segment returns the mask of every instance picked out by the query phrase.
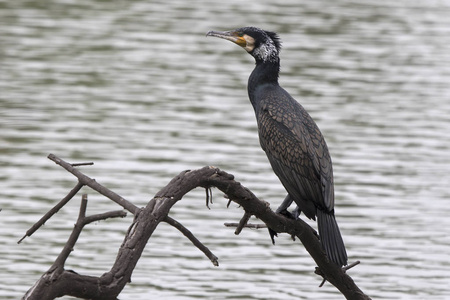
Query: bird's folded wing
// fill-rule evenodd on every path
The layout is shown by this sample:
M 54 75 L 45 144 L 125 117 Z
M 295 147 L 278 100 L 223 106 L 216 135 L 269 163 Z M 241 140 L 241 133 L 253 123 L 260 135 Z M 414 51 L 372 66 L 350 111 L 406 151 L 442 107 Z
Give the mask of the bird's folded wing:
M 308 196 L 309 200 L 313 200 L 320 208 L 330 211 L 334 208 L 334 196 L 333 179 L 331 159 L 324 139 L 317 126 L 307 112 L 299 105 L 284 106 L 267 104 L 263 103 L 260 114 L 260 136 L 261 144 L 268 155 L 274 156 L 268 160 L 271 160 L 272 167 L 280 168 L 279 172 L 286 175 L 285 181 L 290 183 L 290 185 L 297 185 L 297 189 L 301 189 L 303 196 Z

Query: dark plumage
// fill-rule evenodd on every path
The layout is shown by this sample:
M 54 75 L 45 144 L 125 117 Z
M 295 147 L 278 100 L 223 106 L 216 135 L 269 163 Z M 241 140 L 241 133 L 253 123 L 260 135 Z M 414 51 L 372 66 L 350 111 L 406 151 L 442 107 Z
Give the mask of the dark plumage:
M 281 44 L 277 34 L 252 27 L 246 27 L 225 32 L 210 31 L 207 35 L 227 39 L 239 45 L 255 58 L 256 66 L 249 78 L 248 85 L 248 94 L 256 114 L 260 143 L 267 156 L 274 171 L 289 194 L 276 212 L 284 213 L 294 200 L 297 206 L 293 216 L 298 217 L 301 210 L 310 219 L 317 219 L 320 239 L 323 247 L 329 258 L 339 266 L 347 265 L 347 256 L 345 248 L 334 214 L 334 189 L 332 164 L 328 149 L 324 138 L 316 124 L 303 107 L 286 91 L 278 84 L 280 62 L 279 55 Z

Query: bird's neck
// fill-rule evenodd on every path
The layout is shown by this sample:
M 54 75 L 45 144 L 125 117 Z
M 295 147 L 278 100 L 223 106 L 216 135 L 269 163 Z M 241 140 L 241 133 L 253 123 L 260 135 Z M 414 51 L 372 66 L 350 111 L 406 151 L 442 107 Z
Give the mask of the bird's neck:
M 280 63 L 278 57 L 275 61 L 261 62 L 256 61 L 256 66 L 249 78 L 248 83 L 248 90 L 250 101 L 255 108 L 257 100 L 254 96 L 255 95 L 255 91 L 258 87 L 262 85 L 269 84 L 278 85 L 278 79 L 280 67 Z

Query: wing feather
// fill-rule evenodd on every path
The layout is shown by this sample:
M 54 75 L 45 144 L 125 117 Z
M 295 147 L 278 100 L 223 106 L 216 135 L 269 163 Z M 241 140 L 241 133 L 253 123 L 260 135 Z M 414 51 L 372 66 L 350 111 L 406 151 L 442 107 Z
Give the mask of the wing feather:
M 316 206 L 331 212 L 334 207 L 334 196 L 333 177 L 331 160 L 326 143 L 318 127 L 303 107 L 286 92 L 280 88 L 285 93 L 277 93 L 277 97 L 272 97 L 270 91 L 266 91 L 257 111 L 260 142 L 263 149 L 266 153 L 275 172 L 286 189 L 300 208 L 310 218 L 314 218 Z

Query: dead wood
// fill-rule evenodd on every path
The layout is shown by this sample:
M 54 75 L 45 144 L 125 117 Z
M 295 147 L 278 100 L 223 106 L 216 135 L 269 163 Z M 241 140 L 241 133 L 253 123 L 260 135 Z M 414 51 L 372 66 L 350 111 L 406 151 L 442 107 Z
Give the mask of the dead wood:
M 261 220 L 270 228 L 279 233 L 286 233 L 299 238 L 317 265 L 316 272 L 333 285 L 348 299 L 371 299 L 359 289 L 350 276 L 341 268 L 329 261 L 322 248 L 315 231 L 307 224 L 301 220 L 296 221 L 275 213 L 270 208 L 268 203 L 259 199 L 249 190 L 234 180 L 234 176 L 214 167 L 205 167 L 200 169 L 184 171 L 172 179 L 169 184 L 159 191 L 151 201 L 143 208 L 139 208 L 124 198 L 103 186 L 77 169 L 76 166 L 81 166 L 93 163 L 70 164 L 50 153 L 49 159 L 53 161 L 77 177 L 78 183 L 64 198 L 32 227 L 19 242 L 31 235 L 70 200 L 74 197 L 81 187 L 86 185 L 115 202 L 134 215 L 134 219 L 128 230 L 112 268 L 99 277 L 82 275 L 64 268 L 65 261 L 70 254 L 84 226 L 94 221 L 117 217 L 124 217 L 126 213 L 122 211 L 115 211 L 86 217 L 87 196 L 83 195 L 79 216 L 71 235 L 61 253 L 50 268 L 22 298 L 27 300 L 37 299 L 41 300 L 52 299 L 66 295 L 87 299 L 116 299 L 124 287 L 131 279 L 132 273 L 150 237 L 160 222 L 165 222 L 175 227 L 209 258 L 214 265 L 218 266 L 218 258 L 186 228 L 168 215 L 173 205 L 194 188 L 201 187 L 206 189 L 207 206 L 211 199 L 210 188 L 215 187 L 222 191 L 228 198 L 241 206 L 244 210 L 244 216 L 238 225 L 236 235 L 245 227 L 249 217 L 253 215 Z

